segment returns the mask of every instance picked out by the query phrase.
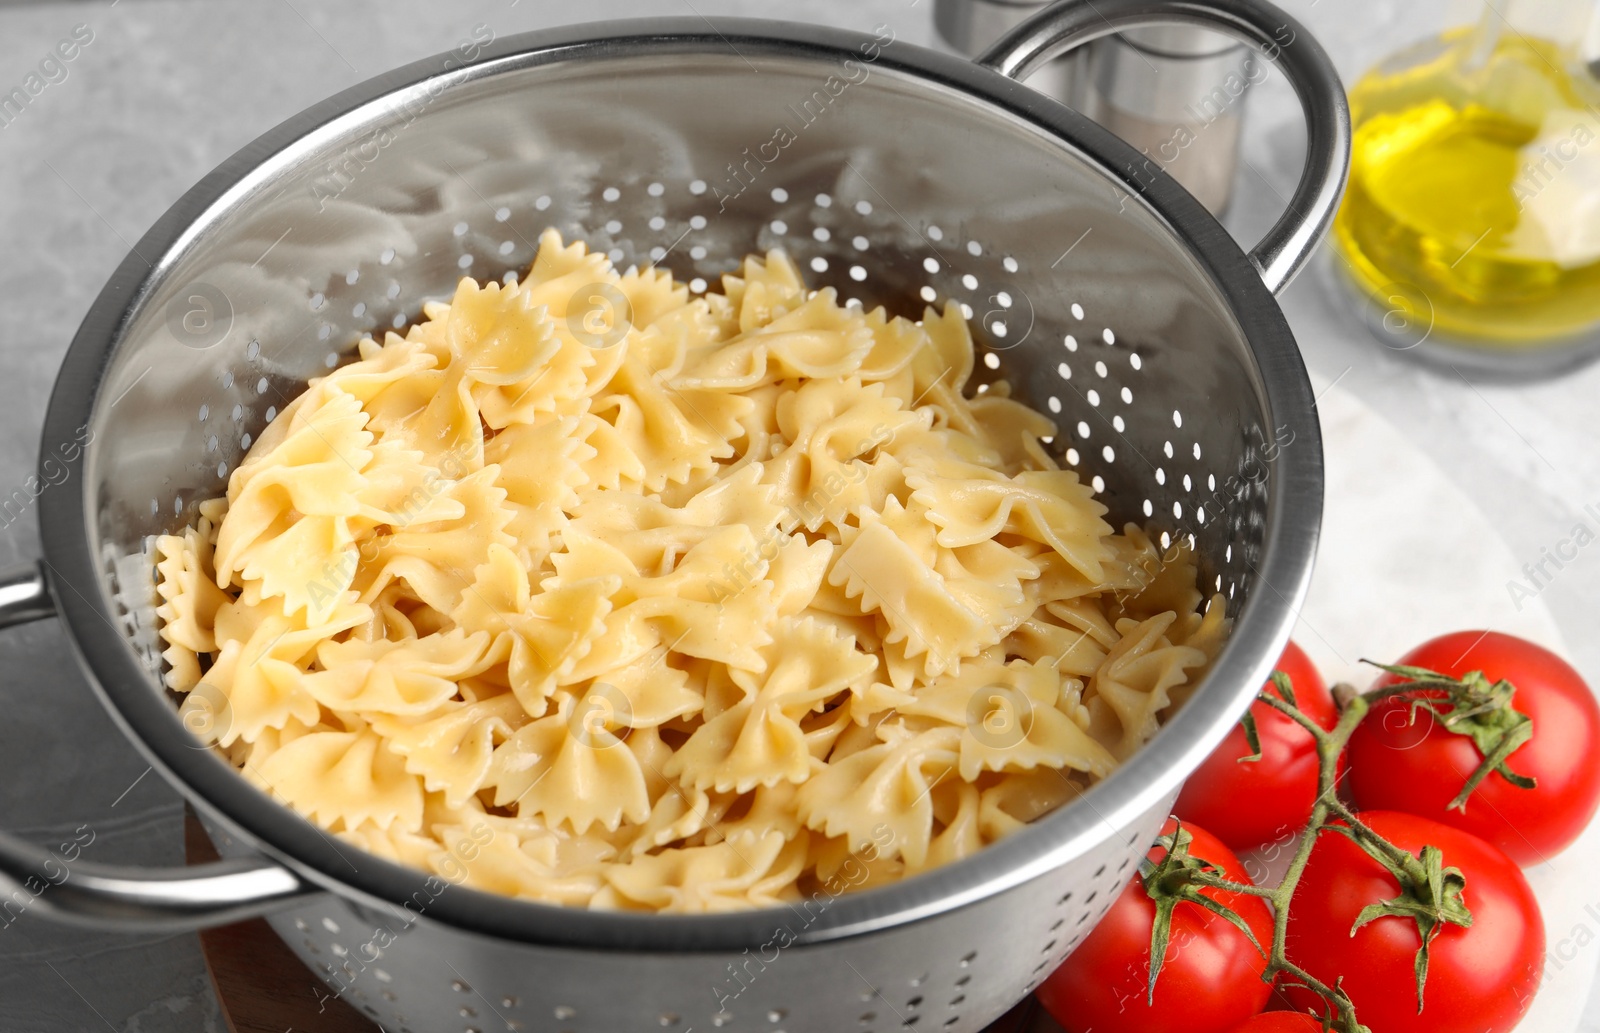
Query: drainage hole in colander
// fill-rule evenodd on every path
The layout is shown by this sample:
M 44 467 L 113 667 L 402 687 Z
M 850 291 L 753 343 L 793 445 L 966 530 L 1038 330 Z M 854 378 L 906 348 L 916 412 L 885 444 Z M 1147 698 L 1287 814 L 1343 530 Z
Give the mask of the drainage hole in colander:
M 1041 949 L 1041 953 L 1047 955 L 1057 946 L 1057 940 L 1052 939 Z
M 869 1024 L 875 1020 L 877 1016 L 875 1012 L 869 1011 L 862 1014 L 859 1018 L 859 1022 L 863 1025 Z
M 722 1027 L 733 1021 L 733 1014 L 725 1012 L 719 1012 L 711 1017 L 712 1024 L 716 1027 Z
M 576 1017 L 577 1013 L 576 1009 L 570 1006 L 564 1005 L 558 1005 L 553 1010 L 554 1017 L 559 1020 L 568 1020 Z
M 476 1017 L 476 1009 L 469 1005 L 470 1006 L 463 1006 L 458 1009 L 458 1013 L 461 1017 L 468 1018 Z
M 923 1003 L 923 996 L 918 995 L 911 998 L 907 1001 L 906 1008 L 917 1008 Z
M 956 1025 L 960 1020 L 960 1016 L 952 1016 L 946 1020 L 943 1024 L 946 1028 Z
M 665 1012 L 658 1015 L 657 1020 L 658 1024 L 663 1027 L 668 1027 L 676 1025 L 680 1022 L 680 1018 L 677 1014 L 669 1012 Z
M 964 994 L 959 994 L 950 1000 L 947 1006 L 953 1008 L 957 1007 L 965 1002 L 966 998 Z

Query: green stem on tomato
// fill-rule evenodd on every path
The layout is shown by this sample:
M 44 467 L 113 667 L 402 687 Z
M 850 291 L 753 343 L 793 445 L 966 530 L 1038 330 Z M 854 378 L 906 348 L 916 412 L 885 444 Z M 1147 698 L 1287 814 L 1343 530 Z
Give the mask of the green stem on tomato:
M 1269 982 L 1283 974 L 1324 999 L 1337 1014 L 1335 1028 L 1345 1033 L 1371 1033 L 1357 1019 L 1352 1000 L 1337 987 L 1331 987 L 1288 959 L 1286 948 L 1287 929 L 1293 898 L 1319 836 L 1333 819 L 1345 823 L 1360 840 L 1368 842 L 1398 863 L 1417 860 L 1386 841 L 1358 820 L 1337 797 L 1339 758 L 1353 733 L 1370 710 L 1368 699 L 1352 694 L 1333 729 L 1324 729 L 1289 701 L 1264 692 L 1258 700 L 1285 715 L 1306 730 L 1315 743 L 1319 762 L 1318 793 L 1309 821 L 1282 879 L 1275 887 L 1266 888 L 1233 881 L 1204 868 L 1191 869 L 1184 874 L 1193 885 L 1262 898 L 1271 903 L 1274 913 L 1272 944 L 1262 979 Z
M 1338 798 L 1339 760 L 1353 734 L 1369 713 L 1373 703 L 1404 693 L 1399 686 L 1387 686 L 1363 695 L 1349 690 L 1337 693 L 1343 708 L 1333 729 L 1325 729 L 1301 711 L 1288 693 L 1285 699 L 1263 691 L 1257 700 L 1291 719 L 1312 737 L 1319 761 L 1318 792 L 1306 829 L 1301 833 L 1294 855 L 1277 885 L 1269 889 L 1232 881 L 1203 866 L 1185 872 L 1191 885 L 1263 898 L 1273 906 L 1274 920 L 1272 943 L 1263 977 L 1268 982 L 1283 976 L 1323 998 L 1332 1015 L 1332 1027 L 1342 1033 L 1371 1033 L 1357 1018 L 1353 1002 L 1340 986 L 1330 986 L 1290 960 L 1285 946 L 1293 899 L 1320 835 L 1331 829 L 1348 836 L 1401 880 L 1404 894 L 1427 884 L 1424 861 L 1384 839 Z M 1458 897 L 1448 900 L 1419 902 L 1427 912 L 1431 929 L 1443 923 L 1470 924 L 1471 917 Z M 1426 969 L 1425 957 L 1419 963 L 1419 1000 Z M 1377 914 L 1397 902 L 1384 902 L 1371 909 Z
M 1339 760 L 1355 731 L 1372 710 L 1372 704 L 1428 688 L 1452 686 L 1453 716 L 1477 716 L 1476 699 L 1493 696 L 1497 706 L 1511 697 L 1509 685 L 1483 686 L 1450 680 L 1419 669 L 1384 668 L 1413 679 L 1406 683 L 1383 686 L 1362 694 L 1345 685 L 1334 687 L 1341 714 L 1333 729 L 1324 729 L 1301 710 L 1287 677 L 1275 672 L 1272 683 L 1279 693 L 1261 692 L 1256 699 L 1301 726 L 1314 741 L 1318 760 L 1318 794 L 1291 861 L 1278 885 L 1269 889 L 1225 879 L 1211 864 L 1187 854 L 1188 837 L 1178 833 L 1169 842 L 1169 857 L 1161 868 L 1172 875 L 1168 885 L 1147 884 L 1147 891 L 1170 911 L 1179 898 L 1198 901 L 1242 927 L 1242 919 L 1198 892 L 1202 888 L 1257 897 L 1271 903 L 1274 913 L 1272 945 L 1262 979 L 1270 982 L 1283 975 L 1325 1000 L 1332 1028 L 1342 1033 L 1371 1033 L 1357 1019 L 1353 1002 L 1339 985 L 1329 986 L 1287 958 L 1287 929 L 1295 893 L 1321 833 L 1332 831 L 1348 837 L 1394 876 L 1402 891 L 1394 900 L 1375 902 L 1363 911 L 1350 934 L 1379 917 L 1400 916 L 1416 922 L 1423 941 L 1415 963 L 1419 1009 L 1428 965 L 1428 946 L 1444 925 L 1470 926 L 1473 918 L 1462 897 L 1465 881 L 1458 870 L 1444 867 L 1440 853 L 1429 846 L 1417 857 L 1387 841 L 1338 798 Z M 1485 759 L 1484 770 L 1500 770 L 1514 780 L 1520 777 L 1502 770 L 1504 758 L 1517 743 L 1507 737 L 1523 730 L 1512 718 L 1476 730 Z M 1244 762 L 1261 760 L 1255 722 L 1241 721 L 1255 754 Z M 1149 990 L 1153 994 L 1158 968 L 1153 965 Z

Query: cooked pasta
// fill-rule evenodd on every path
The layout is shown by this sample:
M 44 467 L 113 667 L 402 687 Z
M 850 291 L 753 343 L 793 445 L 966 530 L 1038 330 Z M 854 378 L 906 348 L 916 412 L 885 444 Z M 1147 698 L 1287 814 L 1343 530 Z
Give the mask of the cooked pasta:
M 356 360 L 315 381 L 274 419 L 194 526 L 155 541 L 168 686 L 184 695 L 183 714 L 263 790 L 359 848 L 486 890 L 567 905 L 627 910 L 704 912 L 760 906 L 887 882 L 965 857 L 1074 797 L 1141 747 L 1219 649 L 1228 628 L 1219 599 L 1202 607 L 1192 558 L 1179 547 L 1164 556 L 1138 527 L 1115 533 L 1089 488 L 1045 450 L 1052 423 L 1011 399 L 1003 381 L 972 391 L 974 347 L 959 309 L 927 310 L 919 324 L 808 289 L 783 252 L 751 258 L 714 293 L 697 296 L 660 270 L 616 272 L 608 261 L 548 231 L 521 282 L 461 284 L 405 334 L 360 341 Z

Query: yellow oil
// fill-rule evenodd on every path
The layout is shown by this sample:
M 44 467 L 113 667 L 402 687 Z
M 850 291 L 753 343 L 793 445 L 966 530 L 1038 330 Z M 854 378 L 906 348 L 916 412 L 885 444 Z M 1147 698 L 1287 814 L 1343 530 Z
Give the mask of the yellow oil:
M 1552 45 L 1515 33 L 1485 41 L 1478 30 L 1459 30 L 1387 62 L 1364 77 L 1351 92 L 1354 145 L 1351 181 L 1334 229 L 1336 245 L 1359 287 L 1378 300 L 1425 297 L 1434 327 L 1446 334 L 1514 347 L 1571 337 L 1600 325 L 1600 109 L 1592 78 L 1568 71 L 1571 59 Z

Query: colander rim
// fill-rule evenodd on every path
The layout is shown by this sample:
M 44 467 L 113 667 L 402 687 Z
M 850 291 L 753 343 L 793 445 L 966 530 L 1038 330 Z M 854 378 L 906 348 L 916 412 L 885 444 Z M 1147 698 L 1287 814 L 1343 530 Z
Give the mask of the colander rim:
M 1323 457 L 1310 384 L 1285 318 L 1246 255 L 1206 210 L 1164 174 L 1150 174 L 1143 156 L 1093 122 L 996 71 L 898 40 L 883 48 L 874 69 L 962 93 L 1088 159 L 1166 224 L 1208 276 L 1232 312 L 1252 355 L 1272 426 L 1289 428 L 1297 445 L 1275 456 L 1258 589 L 1244 602 L 1233 634 L 1198 693 L 1156 738 L 1086 796 L 968 859 L 884 887 L 837 897 L 795 937 L 798 945 L 820 943 L 917 921 L 1012 889 L 1080 856 L 1161 803 L 1229 731 L 1275 663 L 1307 589 L 1321 516 Z M 481 77 L 559 62 L 661 55 L 669 47 L 686 53 L 841 60 L 875 38 L 867 33 L 768 20 L 667 18 L 593 23 L 503 37 L 469 64 L 451 66 L 443 53 L 371 78 L 289 118 L 231 156 L 181 197 L 139 241 L 99 294 L 70 346 L 49 403 L 43 441 L 69 440 L 95 417 L 102 378 L 141 304 L 188 243 L 253 184 L 268 180 L 313 132 L 361 114 L 391 94 L 434 79 L 447 90 Z M 260 852 L 345 899 L 391 909 L 439 880 L 427 873 L 368 856 L 354 873 L 329 836 L 240 778 L 224 759 L 199 748 L 121 631 L 92 544 L 88 470 L 93 446 L 66 465 L 79 490 L 47 492 L 39 500 L 46 573 L 77 657 L 109 712 L 150 763 L 203 811 Z M 758 945 L 792 913 L 782 907 L 713 915 L 626 914 L 573 909 L 457 887 L 434 898 L 422 919 L 510 941 L 628 951 L 737 950 Z

